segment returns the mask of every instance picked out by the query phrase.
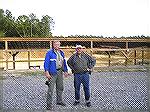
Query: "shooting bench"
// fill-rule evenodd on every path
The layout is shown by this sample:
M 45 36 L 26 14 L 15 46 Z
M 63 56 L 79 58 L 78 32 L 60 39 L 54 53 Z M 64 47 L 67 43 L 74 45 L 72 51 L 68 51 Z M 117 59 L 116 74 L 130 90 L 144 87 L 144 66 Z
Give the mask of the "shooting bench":
M 40 69 L 40 66 L 38 65 L 34 66 L 29 66 L 29 69 L 36 69 L 36 68 Z

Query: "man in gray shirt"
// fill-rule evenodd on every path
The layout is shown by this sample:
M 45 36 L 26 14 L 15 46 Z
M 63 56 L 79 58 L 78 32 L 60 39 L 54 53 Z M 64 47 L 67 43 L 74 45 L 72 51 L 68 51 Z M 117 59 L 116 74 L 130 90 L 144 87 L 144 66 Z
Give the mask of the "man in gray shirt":
M 96 60 L 92 57 L 86 53 L 83 52 L 83 47 L 81 45 L 77 45 L 76 48 L 76 53 L 71 56 L 68 60 L 67 62 L 69 67 L 71 68 L 72 72 L 74 75 L 74 81 L 75 95 L 75 99 L 74 106 L 78 105 L 80 102 L 80 86 L 82 82 L 83 85 L 84 92 L 85 94 L 86 106 L 89 107 L 91 106 L 90 97 L 89 79 L 89 77 L 90 73 L 91 74 L 92 69 L 94 66 L 96 62 Z

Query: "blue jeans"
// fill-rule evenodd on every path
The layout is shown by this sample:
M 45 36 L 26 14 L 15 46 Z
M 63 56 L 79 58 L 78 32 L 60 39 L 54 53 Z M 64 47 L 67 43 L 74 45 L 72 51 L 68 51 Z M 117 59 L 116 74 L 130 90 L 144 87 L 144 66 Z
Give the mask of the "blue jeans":
M 89 74 L 87 73 L 83 73 L 85 74 L 74 74 L 74 81 L 75 95 L 75 100 L 79 100 L 80 98 L 80 88 L 81 82 L 83 85 L 84 92 L 85 98 L 85 100 L 88 101 L 90 97 L 90 93 L 89 82 Z

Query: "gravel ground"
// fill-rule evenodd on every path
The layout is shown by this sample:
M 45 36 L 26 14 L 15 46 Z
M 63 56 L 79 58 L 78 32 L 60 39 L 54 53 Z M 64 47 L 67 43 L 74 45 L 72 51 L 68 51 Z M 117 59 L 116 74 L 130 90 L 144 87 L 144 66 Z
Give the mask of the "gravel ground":
M 106 112 L 110 111 L 113 112 L 120 111 L 122 112 L 127 111 L 144 112 L 148 112 L 149 107 L 148 100 L 148 77 L 147 72 L 100 72 L 99 73 L 94 72 L 91 76 L 90 86 L 91 88 L 91 99 L 92 107 L 86 107 L 85 105 L 83 88 L 81 87 L 81 104 L 75 107 L 73 106 L 74 98 L 73 75 L 64 79 L 64 86 L 65 88 L 63 96 L 65 101 L 67 105 L 66 107 L 57 106 L 55 103 L 56 101 L 56 95 L 54 91 L 54 95 L 53 102 L 54 110 L 57 111 L 72 112 L 76 111 L 80 112 L 87 111 L 92 112 L 90 111 L 97 112 L 102 111 Z M 1 111 L 12 112 L 23 112 L 30 111 L 41 112 L 45 112 L 46 106 L 46 101 L 47 87 L 45 84 L 46 79 L 44 76 L 40 75 L 38 76 L 29 76 L 13 77 L 9 77 L 4 80 L 3 81 L 3 92 L 2 90 L 3 95 L 2 100 L 3 100 L 2 105 L 3 110 Z

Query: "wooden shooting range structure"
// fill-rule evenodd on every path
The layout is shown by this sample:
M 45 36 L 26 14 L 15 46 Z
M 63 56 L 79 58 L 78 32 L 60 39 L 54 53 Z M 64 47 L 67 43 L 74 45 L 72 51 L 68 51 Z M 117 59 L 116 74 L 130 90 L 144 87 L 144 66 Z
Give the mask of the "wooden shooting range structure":
M 49 48 L 51 48 L 51 42 L 54 40 L 59 40 L 62 44 L 61 43 L 61 48 L 67 52 L 73 52 L 74 50 L 74 46 L 78 43 L 79 43 L 86 47 L 88 54 L 89 52 L 92 56 L 95 53 L 101 52 L 105 52 L 107 55 L 108 66 L 111 66 L 111 63 L 114 59 L 112 55 L 113 52 L 117 52 L 123 55 L 125 60 L 124 66 L 125 65 L 127 65 L 128 59 L 132 59 L 135 65 L 137 64 L 137 60 L 141 60 L 140 63 L 144 65 L 145 60 L 149 60 L 150 58 L 150 38 L 100 38 L 94 37 L 88 38 L 84 37 L 75 37 L 71 38 L 67 37 L 59 37 L 39 38 L 29 38 L 11 37 L 7 37 L 3 38 L 1 37 L 0 39 L 1 47 L 0 51 L 1 55 L 0 63 L 0 68 L 5 70 L 12 69 L 16 69 L 16 66 L 15 66 L 17 62 L 22 63 L 27 63 L 28 67 L 25 69 L 30 69 L 34 67 L 36 67 L 40 69 L 41 66 L 39 64 L 35 65 L 30 64 L 33 62 L 43 62 L 45 58 L 37 58 L 36 60 L 31 58 L 31 53 L 35 52 L 42 52 L 46 53 Z M 16 56 L 24 52 L 28 53 L 26 59 L 22 59 L 16 60 Z M 9 63 L 12 63 L 12 68 L 9 68 Z M 102 57 L 98 59 L 102 60 Z M 135 43 L 137 45 L 134 47 Z

